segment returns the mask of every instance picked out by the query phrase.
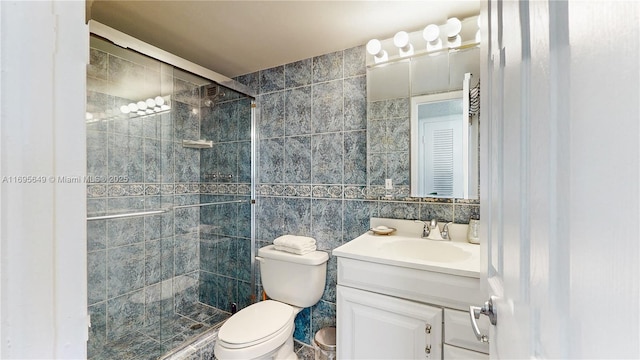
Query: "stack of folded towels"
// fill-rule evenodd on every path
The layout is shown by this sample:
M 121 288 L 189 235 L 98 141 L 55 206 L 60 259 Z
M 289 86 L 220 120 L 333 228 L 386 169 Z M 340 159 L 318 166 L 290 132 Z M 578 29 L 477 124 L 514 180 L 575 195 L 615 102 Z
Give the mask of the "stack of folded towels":
M 274 247 L 277 250 L 302 255 L 315 251 L 317 249 L 316 244 L 316 240 L 310 237 L 293 235 L 284 235 L 277 238 L 273 241 Z

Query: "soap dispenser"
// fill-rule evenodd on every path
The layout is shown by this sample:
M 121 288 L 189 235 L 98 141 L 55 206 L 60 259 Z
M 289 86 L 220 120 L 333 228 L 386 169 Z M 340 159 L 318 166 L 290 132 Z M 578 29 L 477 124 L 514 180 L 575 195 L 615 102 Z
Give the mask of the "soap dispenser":
M 480 243 L 479 236 L 479 220 L 475 219 L 470 219 L 469 222 L 467 234 L 467 238 L 468 242 L 474 244 L 478 244 Z

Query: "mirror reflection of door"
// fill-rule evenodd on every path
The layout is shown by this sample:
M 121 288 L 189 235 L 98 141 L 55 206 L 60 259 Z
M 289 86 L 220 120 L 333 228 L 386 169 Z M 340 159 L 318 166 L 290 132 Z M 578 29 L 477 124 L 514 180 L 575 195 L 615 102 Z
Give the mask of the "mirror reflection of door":
M 413 97 L 411 107 L 412 159 L 411 157 L 412 183 L 411 195 L 418 197 L 429 197 L 462 198 L 469 195 L 464 190 L 468 183 L 469 163 L 468 150 L 469 126 L 465 126 L 467 117 L 464 116 L 463 91 L 453 91 L 451 92 Z
M 423 176 L 419 178 L 418 193 L 430 196 L 454 197 L 459 198 L 463 197 L 463 182 L 464 168 L 462 152 L 463 128 L 462 99 L 457 99 L 418 104 L 418 122 L 419 132 L 418 171 L 422 174 L 431 174 L 431 176 Z

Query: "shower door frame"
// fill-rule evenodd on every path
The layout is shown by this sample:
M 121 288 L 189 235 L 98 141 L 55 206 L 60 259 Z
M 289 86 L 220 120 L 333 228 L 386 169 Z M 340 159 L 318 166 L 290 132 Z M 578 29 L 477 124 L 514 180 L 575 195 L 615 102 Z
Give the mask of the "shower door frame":
M 245 95 L 251 99 L 251 184 L 250 196 L 251 212 L 251 234 L 250 258 L 251 273 L 250 286 L 252 293 L 251 300 L 256 301 L 256 277 L 255 270 L 256 242 L 256 203 L 257 195 L 255 187 L 255 182 L 257 178 L 257 127 L 256 120 L 258 115 L 257 94 L 247 86 L 216 72 L 201 66 L 135 38 L 94 20 L 90 20 L 88 24 L 90 33 L 107 40 L 118 46 L 132 50 L 172 66 L 202 77 L 218 84 Z

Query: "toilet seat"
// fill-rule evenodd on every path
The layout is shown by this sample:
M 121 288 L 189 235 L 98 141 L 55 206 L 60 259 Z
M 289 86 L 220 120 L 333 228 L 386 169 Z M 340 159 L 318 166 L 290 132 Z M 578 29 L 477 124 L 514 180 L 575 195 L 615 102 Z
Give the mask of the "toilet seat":
M 288 335 L 292 330 L 296 311 L 292 306 L 273 300 L 266 300 L 254 304 L 240 311 L 227 320 L 221 328 L 218 334 L 218 341 L 222 343 L 220 345 L 228 349 L 240 349 L 254 346 L 258 344 L 267 342 L 286 333 Z

